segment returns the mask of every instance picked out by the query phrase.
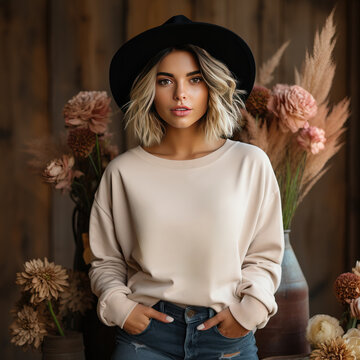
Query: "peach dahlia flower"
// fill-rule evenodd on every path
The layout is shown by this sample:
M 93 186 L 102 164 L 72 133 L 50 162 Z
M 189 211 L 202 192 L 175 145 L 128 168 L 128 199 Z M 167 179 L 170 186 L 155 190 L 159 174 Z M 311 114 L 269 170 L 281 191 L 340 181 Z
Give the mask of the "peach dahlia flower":
M 285 132 L 290 131 L 294 133 L 298 131 L 301 128 L 306 128 L 309 126 L 307 121 L 317 114 L 317 105 L 315 100 L 311 94 L 301 87 L 297 85 L 290 86 L 282 84 L 278 84 L 273 87 L 271 96 L 268 103 L 268 110 L 275 114 L 279 119 L 279 125 L 282 131 Z

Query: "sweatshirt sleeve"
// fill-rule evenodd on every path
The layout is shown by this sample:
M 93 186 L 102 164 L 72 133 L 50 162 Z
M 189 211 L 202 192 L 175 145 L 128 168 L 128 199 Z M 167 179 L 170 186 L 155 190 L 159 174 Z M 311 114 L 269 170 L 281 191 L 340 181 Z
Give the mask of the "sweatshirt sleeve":
M 284 235 L 282 217 L 280 192 L 276 183 L 277 190 L 270 192 L 268 199 L 261 207 L 257 220 L 253 239 L 249 247 L 242 266 L 242 282 L 237 286 L 236 293 L 240 299 L 239 303 L 230 304 L 229 309 L 236 320 L 245 328 L 249 330 L 265 327 L 268 321 L 277 311 L 277 306 L 274 295 L 280 284 L 281 276 L 281 262 L 283 257 L 284 247 Z M 272 175 L 273 181 L 276 181 L 274 173 Z
M 127 298 L 127 295 L 131 292 L 130 288 L 126 286 L 127 282 L 127 266 L 115 232 L 111 206 L 111 194 L 113 190 L 111 183 L 111 177 L 107 171 L 105 171 L 95 196 L 90 215 L 89 232 L 89 242 L 92 255 L 91 266 L 89 273 L 92 291 L 98 298 L 97 310 L 99 318 L 105 325 L 112 326 L 117 325 L 122 328 L 127 318 L 131 312 L 138 303 Z M 125 213 L 125 197 L 122 191 L 117 188 L 117 198 L 121 203 Z M 124 212 L 124 217 L 127 216 Z

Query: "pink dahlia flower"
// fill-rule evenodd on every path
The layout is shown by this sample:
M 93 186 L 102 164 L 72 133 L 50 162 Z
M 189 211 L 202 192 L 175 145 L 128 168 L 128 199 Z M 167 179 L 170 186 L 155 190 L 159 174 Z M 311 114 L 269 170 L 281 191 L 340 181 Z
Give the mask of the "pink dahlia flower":
M 316 101 L 311 94 L 301 87 L 296 85 L 290 86 L 289 85 L 277 84 L 272 90 L 272 95 L 269 100 L 268 105 L 268 110 L 275 114 L 280 119 L 279 124 L 282 131 L 285 132 L 290 131 L 294 133 L 298 131 L 301 128 L 306 128 L 309 126 L 307 122 L 309 119 L 316 115 L 317 109 Z
M 322 129 L 318 128 L 314 126 L 309 126 L 309 127 L 301 129 L 298 134 L 297 139 L 298 143 L 306 150 L 312 153 L 312 154 L 316 154 L 320 152 L 319 151 L 324 149 L 326 140 L 325 135 L 325 131 Z
M 63 110 L 66 125 L 72 128 L 76 127 L 89 128 L 93 133 L 100 134 L 104 133 L 107 129 L 109 121 L 110 104 L 111 100 L 105 91 L 82 91 L 68 101 Z

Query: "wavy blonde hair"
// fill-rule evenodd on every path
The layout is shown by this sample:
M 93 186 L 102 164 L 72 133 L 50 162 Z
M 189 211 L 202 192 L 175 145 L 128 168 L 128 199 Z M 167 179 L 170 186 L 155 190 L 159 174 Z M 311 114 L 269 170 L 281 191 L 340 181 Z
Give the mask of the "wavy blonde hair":
M 209 95 L 207 111 L 199 121 L 200 128 L 204 133 L 207 141 L 217 140 L 221 137 L 231 137 L 235 130 L 240 130 L 241 126 L 241 109 L 246 107 L 241 96 L 247 92 L 236 88 L 237 81 L 225 64 L 211 56 L 207 51 L 195 45 L 189 44 L 171 47 L 161 51 L 154 57 L 153 57 L 135 79 L 130 92 L 130 101 L 124 105 L 122 109 L 126 109 L 124 116 L 125 128 L 130 127 L 136 137 L 142 145 L 149 146 L 160 143 L 162 138 L 166 131 L 167 124 L 157 113 L 154 104 L 156 79 L 157 71 L 160 61 L 173 50 L 184 50 L 193 54 L 198 61 L 203 78 L 208 87 Z

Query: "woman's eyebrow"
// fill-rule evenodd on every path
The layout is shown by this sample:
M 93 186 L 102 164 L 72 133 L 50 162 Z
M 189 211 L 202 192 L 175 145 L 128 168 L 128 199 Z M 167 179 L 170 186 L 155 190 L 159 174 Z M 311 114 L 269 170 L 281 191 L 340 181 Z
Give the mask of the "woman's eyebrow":
M 174 75 L 170 73 L 164 72 L 159 72 L 158 71 L 157 76 L 162 75 L 173 77 L 174 77 Z M 196 74 L 200 74 L 200 70 L 197 70 L 190 72 L 185 75 L 187 76 L 191 76 Z

